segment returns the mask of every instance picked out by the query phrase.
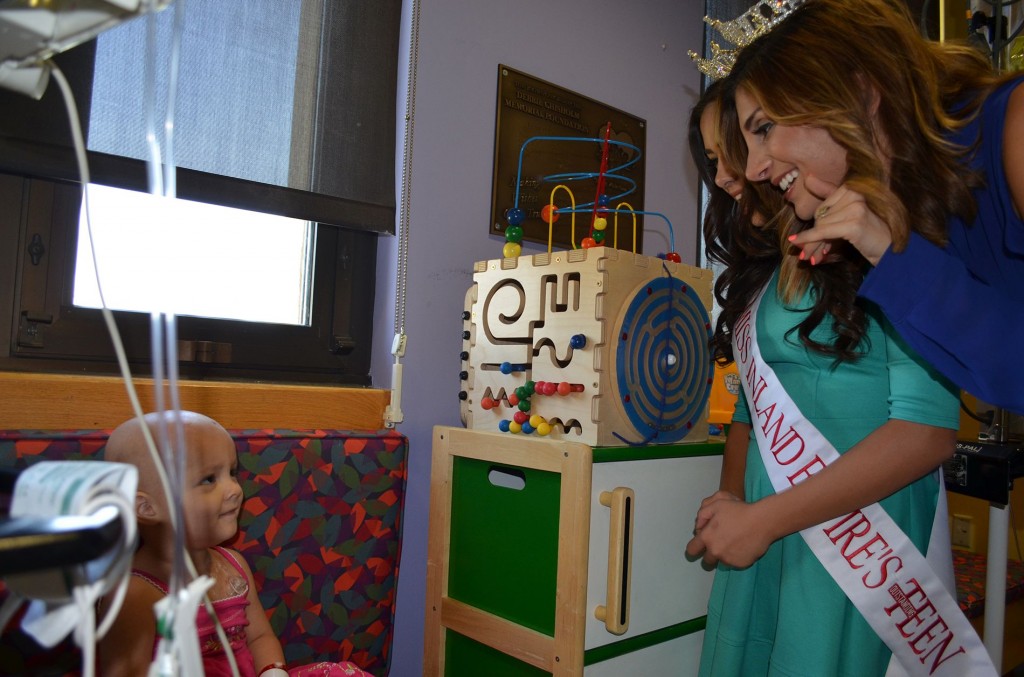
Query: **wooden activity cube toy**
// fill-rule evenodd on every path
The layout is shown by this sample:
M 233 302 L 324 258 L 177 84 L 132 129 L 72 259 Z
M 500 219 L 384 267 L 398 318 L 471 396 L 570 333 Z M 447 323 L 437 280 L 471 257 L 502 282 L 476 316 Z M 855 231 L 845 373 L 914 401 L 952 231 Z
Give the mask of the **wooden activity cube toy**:
M 462 419 L 468 429 L 508 432 L 576 441 L 595 446 L 613 446 L 695 442 L 708 439 L 707 404 L 713 373 L 709 344 L 712 271 L 607 247 L 596 247 L 477 262 L 474 267 L 474 283 L 467 293 L 464 313 Z

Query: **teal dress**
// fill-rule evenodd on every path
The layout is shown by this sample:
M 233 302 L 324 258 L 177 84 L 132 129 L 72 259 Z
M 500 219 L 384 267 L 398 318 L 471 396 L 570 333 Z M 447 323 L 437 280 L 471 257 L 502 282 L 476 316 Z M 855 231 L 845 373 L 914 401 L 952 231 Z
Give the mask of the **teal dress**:
M 761 675 L 824 677 L 884 675 L 891 653 L 796 533 L 774 542 L 760 559 L 745 570 L 719 565 L 711 593 L 699 674 L 710 677 L 753 677 Z M 959 428 L 958 391 L 910 350 L 876 307 L 869 304 L 868 351 L 859 360 L 834 366 L 831 357 L 805 350 L 793 329 L 810 308 L 809 295 L 794 307 L 784 307 L 776 293 L 777 272 L 761 304 L 755 324 L 761 353 L 800 410 L 842 454 L 891 418 L 953 429 Z M 880 502 L 920 551 L 926 552 L 940 487 L 934 472 Z M 746 459 L 745 498 L 750 503 L 774 492 L 752 435 Z M 745 399 L 741 392 L 733 421 L 751 423 Z M 832 335 L 828 319 L 815 330 L 816 341 Z

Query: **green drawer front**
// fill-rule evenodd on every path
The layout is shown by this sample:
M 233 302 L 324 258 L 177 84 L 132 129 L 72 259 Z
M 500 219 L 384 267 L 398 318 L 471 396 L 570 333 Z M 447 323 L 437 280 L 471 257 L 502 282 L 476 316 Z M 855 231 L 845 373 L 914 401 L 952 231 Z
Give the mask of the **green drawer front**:
M 561 474 L 460 457 L 453 458 L 448 597 L 553 637 L 554 630 Z M 521 489 L 498 486 L 488 478 L 492 470 L 497 470 L 502 478 L 525 481 Z

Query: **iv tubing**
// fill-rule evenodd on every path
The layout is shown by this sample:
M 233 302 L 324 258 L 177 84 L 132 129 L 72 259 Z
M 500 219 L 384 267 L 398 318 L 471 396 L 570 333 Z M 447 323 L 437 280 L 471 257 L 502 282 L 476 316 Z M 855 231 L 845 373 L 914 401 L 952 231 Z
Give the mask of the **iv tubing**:
M 141 421 L 143 413 L 131 376 L 123 343 L 112 313 L 106 303 L 103 295 L 89 213 L 88 193 L 89 173 L 84 141 L 76 103 L 66 78 L 57 65 L 50 61 L 51 75 L 62 93 L 69 118 L 74 151 L 81 182 L 83 187 L 83 208 L 85 212 L 87 230 L 97 286 L 102 307 L 101 312 L 110 335 L 121 374 L 133 412 Z M 120 610 L 124 595 L 119 587 L 95 636 L 100 639 L 106 634 Z M 158 461 L 156 446 L 147 427 L 143 425 L 143 432 L 150 454 Z M 159 479 L 167 490 L 167 480 L 161 463 L 156 463 Z M 126 585 L 128 573 L 126 569 L 121 585 Z M 84 666 L 84 670 L 89 670 L 91 666 Z
M 163 415 L 159 417 L 158 424 L 166 460 L 171 467 L 169 482 L 174 491 L 165 491 L 174 527 L 175 553 L 170 584 L 171 609 L 176 611 L 179 592 L 184 588 L 185 569 L 193 580 L 199 576 L 185 548 L 184 539 L 184 524 L 180 497 L 184 474 L 185 442 L 180 413 L 176 343 L 176 326 L 174 314 L 153 312 L 151 316 L 154 381 L 156 411 L 165 412 L 163 394 L 163 359 L 167 360 L 167 386 L 171 401 L 171 422 L 174 426 L 176 447 L 172 451 L 166 428 L 167 422 Z M 171 42 L 171 62 L 165 116 L 164 133 L 168 162 L 161 168 L 159 142 L 155 127 L 155 87 L 153 83 L 156 57 L 156 15 L 152 12 L 147 18 L 147 76 L 146 83 L 147 137 L 151 154 L 149 169 L 151 194 L 171 199 L 176 197 L 176 168 L 173 162 L 173 114 L 178 78 L 178 67 L 185 0 L 176 0 Z M 239 677 L 239 669 L 224 630 L 208 596 L 204 594 L 203 601 L 211 618 L 228 660 L 232 675 Z M 166 332 L 161 330 L 161 324 L 165 325 Z

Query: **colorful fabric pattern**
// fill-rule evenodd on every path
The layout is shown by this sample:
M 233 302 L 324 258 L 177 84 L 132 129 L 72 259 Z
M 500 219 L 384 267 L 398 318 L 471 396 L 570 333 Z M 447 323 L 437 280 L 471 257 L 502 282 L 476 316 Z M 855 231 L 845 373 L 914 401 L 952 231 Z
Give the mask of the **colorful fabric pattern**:
M 230 430 L 239 454 L 240 477 L 245 497 L 238 536 L 227 545 L 243 554 L 252 568 L 260 599 L 280 640 L 288 665 L 351 661 L 371 674 L 387 675 L 390 657 L 407 466 L 408 439 L 396 431 L 268 430 Z M 33 459 L 70 460 L 100 458 L 109 431 L 0 431 L 0 467 L 26 467 Z M 60 670 L 53 672 L 55 653 L 26 657 L 24 645 L 12 648 L 10 629 L 0 640 L 0 674 L 67 674 Z M 77 670 L 77 661 L 58 664 Z
M 984 613 L 985 604 L 986 568 L 986 554 L 974 553 L 953 549 L 953 560 L 959 605 L 968 618 L 981 617 Z M 1024 598 L 1024 562 L 1010 559 L 1007 565 L 1006 596 L 1005 604 L 1007 605 Z

